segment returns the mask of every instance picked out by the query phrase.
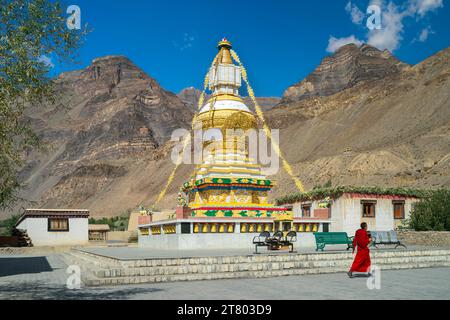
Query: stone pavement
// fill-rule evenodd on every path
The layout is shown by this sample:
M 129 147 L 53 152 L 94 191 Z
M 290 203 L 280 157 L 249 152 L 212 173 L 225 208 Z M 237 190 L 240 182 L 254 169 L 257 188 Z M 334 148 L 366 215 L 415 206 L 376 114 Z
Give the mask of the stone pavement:
M 450 299 L 450 268 L 441 268 L 394 271 L 381 271 L 381 290 L 369 290 L 366 285 L 366 279 L 362 278 L 350 279 L 344 274 L 308 275 L 259 279 L 242 279 L 169 283 L 134 285 L 115 287 L 101 287 L 91 288 L 83 287 L 79 290 L 70 290 L 65 287 L 67 277 L 65 264 L 58 253 L 45 256 L 0 256 L 0 299 L 143 299 L 218 299 L 222 300 L 233 299 L 243 299 L 270 300 L 280 298 L 279 292 L 283 292 L 283 297 L 289 297 L 293 299 Z

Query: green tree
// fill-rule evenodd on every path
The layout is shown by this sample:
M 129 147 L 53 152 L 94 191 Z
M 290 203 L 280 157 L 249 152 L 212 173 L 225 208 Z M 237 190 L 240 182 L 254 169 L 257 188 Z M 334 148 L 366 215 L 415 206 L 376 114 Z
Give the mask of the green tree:
M 11 236 L 13 231 L 15 228 L 15 226 L 21 215 L 19 213 L 18 215 L 14 215 L 0 222 L 0 227 L 5 229 L 3 233 L 4 236 Z
M 436 191 L 429 197 L 420 202 L 415 204 L 412 211 L 411 216 L 408 222 L 409 227 L 417 231 L 450 231 L 450 190 L 445 189 Z
M 85 31 L 69 29 L 66 24 L 68 16 L 65 12 L 66 7 L 58 1 L 42 0 L 0 0 L 0 210 L 17 201 L 17 192 L 22 186 L 18 179 L 18 172 L 23 165 L 23 154 L 29 150 L 40 145 L 39 140 L 24 117 L 25 109 L 31 106 L 38 107 L 55 100 L 55 93 L 52 80 L 49 76 L 50 65 L 44 61 L 50 57 L 61 61 L 74 61 L 75 53 L 82 41 Z

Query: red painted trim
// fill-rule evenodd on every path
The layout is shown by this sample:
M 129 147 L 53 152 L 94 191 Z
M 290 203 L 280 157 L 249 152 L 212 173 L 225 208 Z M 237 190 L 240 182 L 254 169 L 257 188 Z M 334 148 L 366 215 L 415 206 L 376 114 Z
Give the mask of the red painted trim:
M 207 222 L 213 220 L 211 221 L 218 220 L 227 220 L 227 223 L 231 223 L 235 220 L 255 220 L 269 222 L 273 222 L 273 218 L 263 217 L 189 217 L 191 218 L 183 219 L 184 220 L 188 220 L 204 222 L 205 221 Z
M 226 207 L 202 207 L 200 208 L 192 209 L 193 211 L 204 210 L 230 210 L 234 211 L 238 210 L 257 211 L 255 210 L 266 211 L 289 211 L 289 209 L 285 208 L 259 208 L 239 207 L 234 208 Z
M 415 197 L 402 196 L 388 195 L 381 195 L 371 194 L 351 193 L 344 193 L 343 196 L 360 199 L 361 198 L 367 198 L 382 199 L 399 200 L 414 199 L 418 199 Z
M 266 185 L 248 184 L 214 184 L 211 183 L 202 185 L 196 186 L 191 188 L 194 189 L 201 189 L 212 186 L 225 187 L 229 187 L 233 186 L 244 187 L 263 188 L 271 188 L 274 186 L 272 185 Z

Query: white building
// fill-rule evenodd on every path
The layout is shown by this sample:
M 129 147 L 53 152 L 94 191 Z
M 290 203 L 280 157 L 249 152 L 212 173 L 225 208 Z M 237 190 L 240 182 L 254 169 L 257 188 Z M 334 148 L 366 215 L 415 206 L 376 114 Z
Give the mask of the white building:
M 49 246 L 72 245 L 84 245 L 89 242 L 88 227 L 89 210 L 48 209 L 27 209 L 17 222 L 16 227 L 18 229 L 26 230 L 34 246 Z
M 295 218 L 308 218 L 312 219 L 329 217 L 329 225 L 324 224 L 323 231 L 336 232 L 347 232 L 349 236 L 354 234 L 362 222 L 367 222 L 369 231 L 388 231 L 395 230 L 402 225 L 405 220 L 409 218 L 412 210 L 413 204 L 421 199 L 414 196 L 385 194 L 368 194 L 360 192 L 344 192 L 335 198 L 317 197 L 312 200 L 304 200 L 291 203 Z

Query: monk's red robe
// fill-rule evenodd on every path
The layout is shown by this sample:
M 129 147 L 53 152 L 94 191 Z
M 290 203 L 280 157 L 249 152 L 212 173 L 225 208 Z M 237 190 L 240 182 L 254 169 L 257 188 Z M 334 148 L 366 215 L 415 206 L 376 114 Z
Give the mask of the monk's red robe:
M 353 245 L 357 250 L 357 253 L 351 268 L 349 272 L 368 272 L 370 268 L 371 264 L 370 255 L 370 251 L 368 247 L 370 240 L 368 236 L 367 231 L 363 229 L 357 230 L 354 238 Z

